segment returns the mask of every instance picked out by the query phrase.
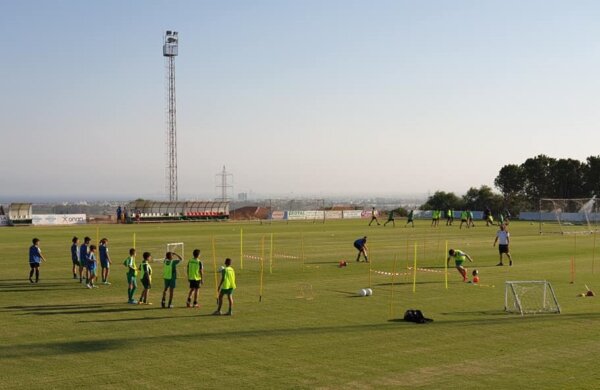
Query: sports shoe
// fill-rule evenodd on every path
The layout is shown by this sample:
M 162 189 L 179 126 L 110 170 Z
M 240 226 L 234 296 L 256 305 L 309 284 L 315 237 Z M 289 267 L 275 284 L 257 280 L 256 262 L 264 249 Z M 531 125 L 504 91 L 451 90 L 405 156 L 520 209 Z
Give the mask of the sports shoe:
M 134 305 L 138 304 L 138 301 L 134 300 L 129 301 L 129 304 L 134 304 Z
M 191 303 L 189 302 L 187 302 L 186 305 L 186 307 L 190 308 L 191 307 Z
M 140 300 L 139 302 L 138 300 L 138 304 L 140 305 L 144 304 L 144 302 Z
M 77 278 L 76 274 L 73 274 L 73 279 L 77 279 Z
M 92 285 L 92 288 L 98 288 L 100 287 L 96 285 Z
M 198 308 L 201 306 L 199 304 L 195 303 L 193 306 L 193 308 Z
M 89 284 L 86 284 L 86 286 L 89 290 L 90 289 L 93 287 Z
M 513 263 L 511 259 L 509 262 L 509 266 L 512 266 L 512 262 Z
M 171 309 L 172 308 L 174 308 L 174 305 L 171 304 L 167 307 Z
M 166 307 L 165 302 L 166 301 L 161 301 L 161 307 L 164 308 Z
M 30 278 L 29 279 L 30 283 L 32 283 L 33 285 L 34 281 Z
M 501 262 L 496 265 L 497 266 L 501 266 L 505 265 Z
M 107 281 L 106 281 L 101 284 L 105 285 L 111 285 L 111 283 Z
M 213 312 L 212 315 L 219 316 L 223 314 L 221 312 L 217 310 L 218 311 Z
M 232 316 L 232 312 L 230 311 L 229 311 L 225 314 L 223 315 L 227 316 Z

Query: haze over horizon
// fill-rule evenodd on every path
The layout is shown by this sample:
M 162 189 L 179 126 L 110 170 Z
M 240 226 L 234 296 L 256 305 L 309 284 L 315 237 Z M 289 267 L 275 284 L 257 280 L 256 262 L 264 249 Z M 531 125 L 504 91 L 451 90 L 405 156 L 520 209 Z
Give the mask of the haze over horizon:
M 424 194 L 440 190 L 464 194 L 469 187 L 491 186 L 501 167 L 539 154 L 582 160 L 598 152 L 600 41 L 600 2 L 590 1 L 400 1 L 227 1 L 109 1 L 95 2 L 26 0 L 21 2 L 2 2 L 0 29 L 3 51 L 0 111 L 3 121 L 0 127 L 0 198 L 36 197 L 80 199 L 131 198 L 147 195 L 165 196 L 165 74 L 162 41 L 165 30 L 179 31 L 180 43 L 176 64 L 179 189 L 182 198 L 192 194 L 216 196 L 215 177 L 224 164 L 234 176 L 234 192 L 281 195 Z

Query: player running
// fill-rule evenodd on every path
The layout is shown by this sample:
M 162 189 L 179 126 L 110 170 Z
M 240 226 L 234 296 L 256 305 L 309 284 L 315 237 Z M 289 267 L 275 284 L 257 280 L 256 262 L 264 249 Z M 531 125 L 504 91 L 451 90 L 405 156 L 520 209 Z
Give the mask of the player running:
M 372 213 L 371 220 L 369 224 L 370 227 L 374 220 L 377 224 L 379 226 L 380 224 L 377 218 L 377 215 L 378 213 L 374 206 L 372 209 Z
M 407 222 L 405 226 L 406 227 L 409 225 L 407 224 L 411 224 L 414 229 L 414 210 L 410 210 L 407 217 Z
M 388 218 L 386 222 L 385 222 L 383 226 L 385 227 L 389 222 L 391 222 L 393 223 L 393 227 L 395 227 L 395 210 L 391 210 L 388 214 Z
M 467 269 L 463 265 L 466 258 L 471 262 L 473 262 L 472 258 L 465 252 L 457 249 L 450 249 L 448 253 L 449 255 L 447 259 L 447 264 L 449 263 L 451 258 L 454 258 L 456 268 L 463 278 L 463 281 L 466 282 L 468 281 L 467 274 Z

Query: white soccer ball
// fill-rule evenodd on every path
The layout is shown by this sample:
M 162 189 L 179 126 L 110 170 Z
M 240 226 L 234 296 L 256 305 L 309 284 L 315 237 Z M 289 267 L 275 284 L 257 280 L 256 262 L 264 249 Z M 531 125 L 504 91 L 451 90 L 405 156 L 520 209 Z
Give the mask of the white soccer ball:
M 359 292 L 359 296 L 363 297 L 367 296 L 367 290 L 365 289 L 361 289 Z
M 373 293 L 372 289 L 370 288 L 368 288 L 367 290 L 366 288 L 367 296 L 371 296 Z

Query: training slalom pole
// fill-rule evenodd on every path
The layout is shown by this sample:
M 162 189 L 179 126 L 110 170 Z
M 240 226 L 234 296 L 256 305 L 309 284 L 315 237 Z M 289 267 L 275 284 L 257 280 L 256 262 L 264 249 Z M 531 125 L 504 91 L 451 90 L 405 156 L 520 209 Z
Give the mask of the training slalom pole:
M 423 240 L 423 260 L 426 260 L 426 241 L 427 237 L 426 236 Z
M 213 236 L 211 239 L 212 249 L 213 265 L 214 269 L 215 289 L 215 296 L 218 306 L 218 294 L 219 296 L 218 287 L 217 271 L 216 260 L 216 250 L 215 239 Z
M 414 255 L 413 274 L 413 293 L 417 292 L 416 291 L 416 287 L 417 267 L 417 242 L 415 242 L 414 247 Z
M 261 240 L 261 247 L 260 268 L 260 283 L 259 298 L 259 302 L 262 302 L 263 288 L 263 284 L 264 264 L 264 251 L 265 253 L 264 246 L 264 240 L 265 242 L 264 235 Z
M 243 228 L 240 228 L 240 269 L 243 270 L 243 258 L 244 260 L 243 251 Z
M 98 246 L 100 242 L 99 233 L 99 226 L 97 226 L 96 233 L 96 242 Z
M 394 258 L 393 271 L 392 269 L 391 283 L 390 304 L 390 319 L 394 319 L 393 318 L 394 313 L 393 306 L 394 286 L 396 270 L 397 268 L 397 254 L 395 254 Z
M 448 242 L 446 239 L 445 244 L 445 250 L 443 258 L 444 262 L 444 266 L 445 282 L 445 288 L 448 289 L 448 262 L 446 256 L 446 255 L 448 252 Z
M 575 258 L 573 257 L 571 257 L 570 262 L 570 284 L 573 284 L 575 279 Z
M 274 245 L 273 238 L 273 233 L 271 233 L 270 236 L 270 255 L 269 262 L 270 274 L 272 274 L 273 256 L 273 249 Z
M 305 255 L 304 238 L 303 233 L 301 233 L 301 248 L 302 266 L 302 270 L 304 273 L 305 265 Z
M 369 255 L 371 258 L 369 261 L 369 288 L 372 288 L 372 257 L 373 256 Z M 371 252 L 372 254 L 372 251 Z
M 594 231 L 593 243 L 592 260 L 592 274 L 596 273 L 595 272 L 594 266 L 595 262 L 596 244 L 596 231 Z
M 133 248 L 136 249 L 136 234 L 134 231 L 133 236 Z

